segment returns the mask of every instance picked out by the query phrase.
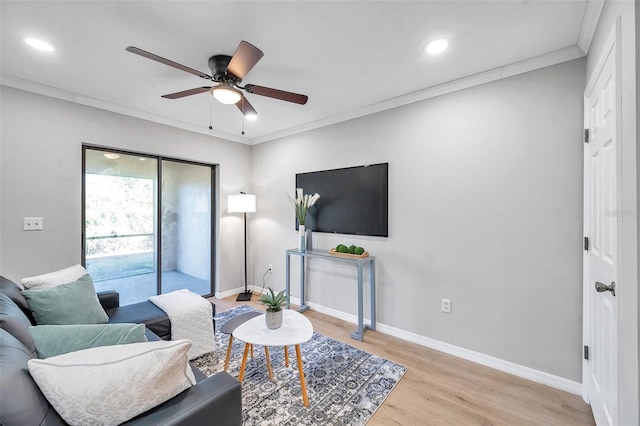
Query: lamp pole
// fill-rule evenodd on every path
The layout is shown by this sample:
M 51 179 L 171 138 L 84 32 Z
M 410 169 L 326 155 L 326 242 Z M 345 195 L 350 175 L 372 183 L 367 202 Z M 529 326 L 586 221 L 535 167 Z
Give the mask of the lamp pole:
M 247 261 L 247 212 L 243 212 L 244 218 L 244 281 L 245 293 L 247 293 L 251 294 L 252 293 L 248 292 Z

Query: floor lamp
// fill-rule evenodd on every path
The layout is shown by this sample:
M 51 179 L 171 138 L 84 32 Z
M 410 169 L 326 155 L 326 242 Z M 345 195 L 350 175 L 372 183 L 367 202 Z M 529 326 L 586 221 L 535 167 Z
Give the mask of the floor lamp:
M 228 196 L 228 213 L 243 213 L 244 217 L 244 291 L 237 296 L 237 301 L 250 301 L 252 293 L 248 290 L 247 271 L 247 213 L 256 213 L 256 199 L 255 195 L 243 193 L 242 191 L 240 194 Z

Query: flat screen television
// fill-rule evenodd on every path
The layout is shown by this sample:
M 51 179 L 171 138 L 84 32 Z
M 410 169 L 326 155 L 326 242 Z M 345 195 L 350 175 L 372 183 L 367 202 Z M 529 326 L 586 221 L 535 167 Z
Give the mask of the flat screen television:
M 388 163 L 376 164 L 296 174 L 296 188 L 302 188 L 305 194 L 319 193 L 320 198 L 309 210 L 306 218 L 305 227 L 317 232 L 377 236 L 388 237 Z M 296 230 L 298 225 L 296 221 Z

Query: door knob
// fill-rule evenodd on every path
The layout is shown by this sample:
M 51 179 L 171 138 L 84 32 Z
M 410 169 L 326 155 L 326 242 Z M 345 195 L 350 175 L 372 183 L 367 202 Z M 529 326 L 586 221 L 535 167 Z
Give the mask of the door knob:
M 600 282 L 596 282 L 595 284 L 595 288 L 597 292 L 602 292 L 609 291 L 611 292 L 614 297 L 615 295 L 615 282 L 611 282 L 610 286 Z

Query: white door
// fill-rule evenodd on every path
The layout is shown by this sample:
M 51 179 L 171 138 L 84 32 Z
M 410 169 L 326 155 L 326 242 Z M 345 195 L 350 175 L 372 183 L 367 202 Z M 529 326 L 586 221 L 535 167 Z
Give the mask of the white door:
M 589 141 L 585 146 L 585 233 L 589 240 L 589 247 L 585 255 L 585 344 L 589 346 L 589 357 L 585 370 L 586 393 L 598 425 L 613 425 L 617 423 L 617 341 L 616 298 L 613 290 L 617 279 L 618 248 L 617 187 L 617 103 L 616 60 L 615 43 L 605 53 L 585 94 L 585 119 L 589 133 Z

